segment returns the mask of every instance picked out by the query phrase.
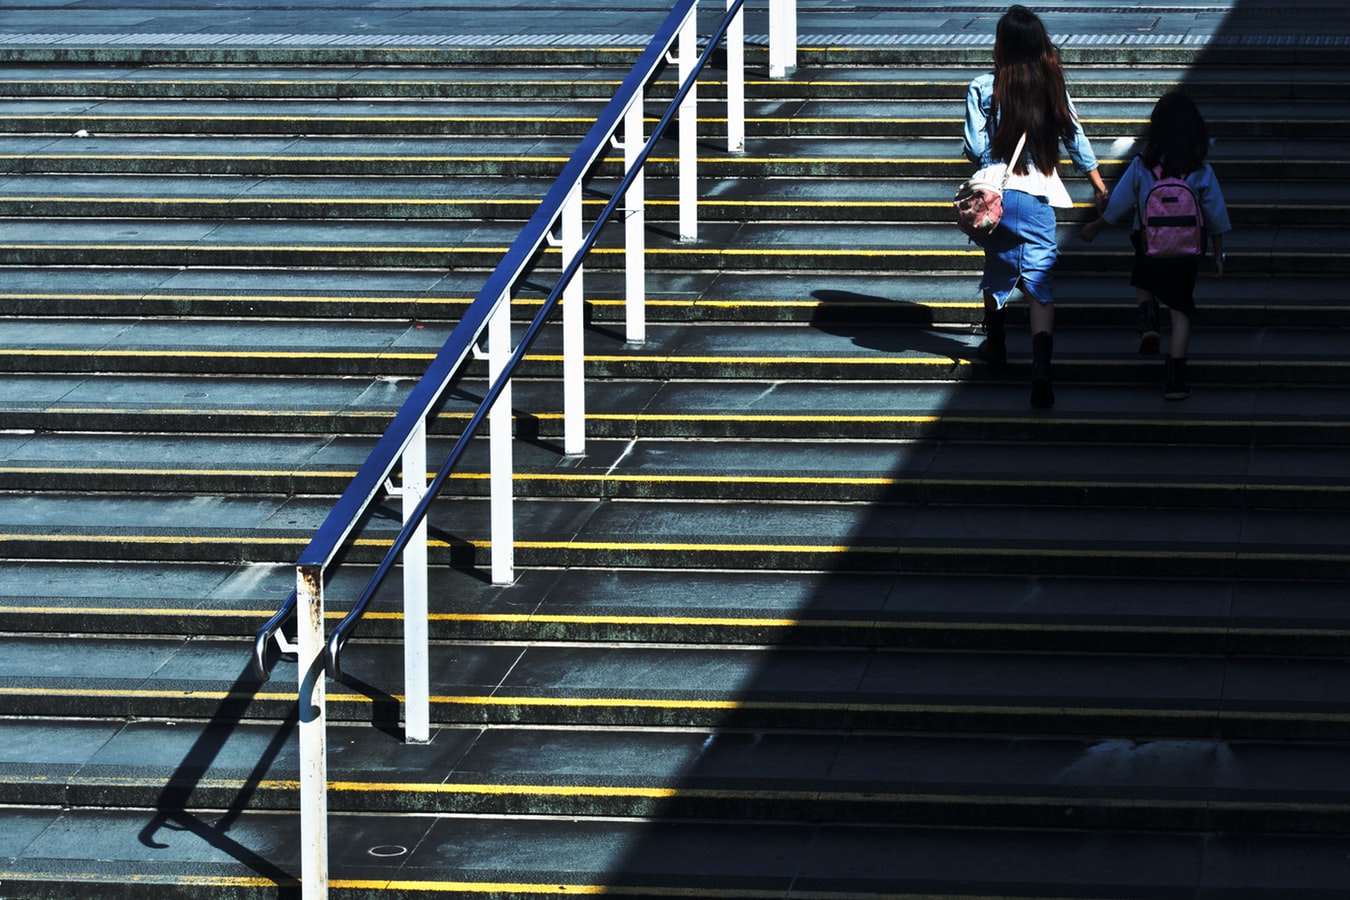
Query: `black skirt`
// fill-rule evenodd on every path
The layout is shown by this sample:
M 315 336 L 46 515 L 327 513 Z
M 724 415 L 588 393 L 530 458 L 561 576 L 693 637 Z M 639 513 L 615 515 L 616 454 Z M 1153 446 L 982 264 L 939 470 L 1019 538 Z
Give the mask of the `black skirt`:
M 1134 262 L 1130 280 L 1131 286 L 1151 292 L 1157 297 L 1160 303 L 1189 317 L 1194 317 L 1196 310 L 1194 298 L 1194 289 L 1203 255 L 1188 257 L 1160 259 L 1145 255 L 1140 234 L 1136 231 L 1130 237 L 1135 249 Z

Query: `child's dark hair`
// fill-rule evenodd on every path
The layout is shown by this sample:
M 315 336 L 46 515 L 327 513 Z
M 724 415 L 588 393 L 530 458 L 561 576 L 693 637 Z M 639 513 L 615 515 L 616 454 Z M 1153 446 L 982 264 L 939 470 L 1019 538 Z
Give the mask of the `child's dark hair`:
M 1156 103 L 1151 115 L 1146 144 L 1141 154 L 1144 162 L 1151 167 L 1161 165 L 1164 175 L 1180 177 L 1198 169 L 1208 155 L 1209 137 L 1206 123 L 1192 100 L 1183 92 L 1173 91 L 1163 95 Z

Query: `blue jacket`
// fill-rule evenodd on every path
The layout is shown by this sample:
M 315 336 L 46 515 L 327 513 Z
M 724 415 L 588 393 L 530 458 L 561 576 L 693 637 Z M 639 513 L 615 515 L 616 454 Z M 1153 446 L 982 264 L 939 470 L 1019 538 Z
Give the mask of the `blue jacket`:
M 1134 230 L 1140 229 L 1139 208 L 1145 201 L 1156 180 L 1152 170 L 1137 155 L 1114 187 L 1103 215 L 1108 223 L 1119 225 L 1133 212 Z M 1186 181 L 1195 192 L 1200 203 L 1207 234 L 1211 236 L 1224 234 L 1232 230 L 1231 224 L 1222 191 L 1209 163 L 1202 163 L 1200 168 L 1186 176 Z

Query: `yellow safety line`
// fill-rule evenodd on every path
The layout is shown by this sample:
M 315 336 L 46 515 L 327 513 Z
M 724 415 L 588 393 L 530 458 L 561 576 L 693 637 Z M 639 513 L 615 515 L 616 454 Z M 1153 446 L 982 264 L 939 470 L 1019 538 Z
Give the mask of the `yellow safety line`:
M 532 209 L 540 204 L 537 199 L 503 199 L 382 197 L 316 197 L 260 198 L 243 196 L 221 197 L 137 197 L 14 195 L 0 197 L 0 203 L 13 202 L 72 203 L 88 204 L 95 203 L 168 205 L 183 204 L 230 205 L 259 204 L 268 206 L 282 204 L 313 205 L 381 205 L 398 204 L 420 206 L 468 206 L 484 204 L 515 205 Z M 583 200 L 583 205 L 604 206 L 606 200 Z M 673 205 L 679 201 L 669 201 Z
M 81 407 L 56 405 L 42 407 L 41 411 L 46 414 L 80 415 L 101 414 L 126 415 L 130 414 L 185 415 L 196 417 L 219 416 L 283 417 L 288 418 L 322 418 L 338 416 L 350 418 L 372 418 L 387 419 L 393 414 L 393 410 L 316 410 L 288 409 L 280 411 L 275 409 L 193 408 L 155 408 L 137 407 L 130 409 L 123 407 Z M 33 412 L 30 406 L 0 406 L 0 411 L 14 411 Z M 467 418 L 467 414 L 450 416 Z
M 28 688 L 8 686 L 0 686 L 0 696 L 22 696 L 39 695 L 52 697 L 113 698 L 120 697 L 146 699 L 201 699 L 222 701 L 229 699 L 246 698 L 267 701 L 295 702 L 298 698 L 297 692 L 260 692 L 208 690 L 151 690 L 147 689 L 125 690 L 106 688 Z M 346 700 L 369 699 L 362 695 L 329 692 L 328 700 Z
M 751 712 L 796 711 L 889 714 L 957 713 L 968 715 L 998 715 L 1017 716 L 1040 715 L 1051 709 L 1056 715 L 1087 718 L 1123 714 L 1182 719 L 1199 717 L 1252 718 L 1275 722 L 1311 721 L 1340 723 L 1350 721 L 1350 713 L 1271 710 L 1225 710 L 1221 708 L 1149 708 L 1098 706 L 964 704 L 904 702 L 759 701 L 742 699 L 714 700 L 693 698 L 611 697 L 552 697 L 457 695 L 431 695 L 431 704 L 449 707 L 528 707 L 533 708 L 682 710 L 716 712 Z M 0 686 L 0 697 L 74 697 L 88 699 L 139 699 L 143 700 L 188 699 L 220 701 L 238 699 L 292 703 L 298 700 L 298 692 L 262 692 L 178 689 L 145 689 L 28 687 Z M 331 686 L 325 698 L 331 703 L 369 705 L 378 702 L 365 694 L 340 690 Z M 394 692 L 389 698 L 402 703 L 405 697 Z
M 999 417 L 933 414 L 895 415 L 870 414 L 866 415 L 826 414 L 816 415 L 718 414 L 587 413 L 587 421 L 630 423 L 730 423 L 798 425 L 818 423 L 935 425 L 945 423 L 978 423 L 996 420 L 1008 424 L 1071 426 L 1097 426 L 1104 422 L 1118 427 L 1137 427 L 1202 428 L 1232 424 L 1223 420 L 1130 419 L 1070 417 L 1048 419 L 1035 417 Z M 393 410 L 302 410 L 169 407 L 87 407 L 52 405 L 39 408 L 44 414 L 81 415 L 153 415 L 282 417 L 291 418 L 324 418 L 331 417 L 387 419 Z M 1236 424 L 1244 426 L 1274 424 L 1323 429 L 1344 428 L 1350 423 L 1342 421 L 1308 420 L 1285 421 L 1252 417 Z M 530 416 L 539 421 L 562 421 L 562 412 L 541 412 Z M 32 406 L 0 404 L 0 412 L 33 412 Z M 470 413 L 446 412 L 440 418 L 451 420 L 467 419 Z
M 50 474 L 54 472 L 71 475 L 135 475 L 145 477 L 187 476 L 204 477 L 244 476 L 252 478 L 275 477 L 303 477 L 350 478 L 355 476 L 357 470 L 338 470 L 330 471 L 312 470 L 214 469 L 113 467 L 90 467 L 68 466 L 53 463 L 47 466 L 8 466 L 0 463 L 0 473 L 13 474 Z M 452 478 L 467 479 L 479 477 L 474 473 L 453 474 Z M 517 478 L 528 477 L 517 474 Z
M 301 294 L 167 294 L 155 293 L 131 294 L 63 293 L 16 293 L 12 291 L 0 291 L 0 300 L 73 300 L 106 302 L 124 300 L 145 301 L 248 302 L 287 304 L 471 304 L 473 297 L 349 297 L 305 296 Z M 761 300 L 682 300 L 675 298 L 664 300 L 648 297 L 647 306 L 674 306 L 678 308 L 697 308 L 704 305 L 716 309 L 733 309 L 739 306 L 761 306 L 809 309 L 833 308 L 835 302 L 822 300 L 796 300 L 792 298 Z M 878 298 L 870 304 L 906 308 L 976 309 L 980 301 L 894 301 Z M 586 300 L 589 305 L 618 306 L 628 303 L 623 297 L 593 297 Z M 512 297 L 512 305 L 536 306 L 543 302 L 542 298 Z M 1281 309 L 1323 309 L 1318 306 L 1281 306 Z
M 303 302 L 338 303 L 404 304 L 451 303 L 466 304 L 472 301 L 472 297 L 400 296 L 391 297 L 377 296 L 350 297 L 327 295 L 231 294 L 178 294 L 153 292 L 131 293 L 0 292 L 0 300 L 74 300 L 106 302 L 111 301 L 160 301 L 260 302 L 298 303 Z M 527 298 L 513 298 L 512 304 L 536 304 L 543 301 Z
M 812 554 L 844 554 L 878 556 L 967 556 L 973 551 L 967 546 L 944 547 L 893 545 L 722 543 L 563 540 L 559 541 L 517 540 L 512 546 L 519 550 L 564 550 L 586 552 L 669 552 L 709 554 L 785 554 L 804 556 Z M 1211 551 L 1163 551 L 1144 546 L 1123 549 L 1055 547 L 980 548 L 982 556 L 1049 557 L 1087 559 L 1134 559 L 1142 552 L 1153 558 L 1180 560 L 1227 559 L 1344 562 L 1350 558 L 1348 554 L 1324 552 L 1267 552 L 1246 550 L 1242 545 L 1235 545 L 1227 549 Z M 302 547 L 310 538 L 224 535 L 140 534 L 0 533 L 0 545 L 11 542 L 65 544 L 84 542 L 106 544 L 238 545 L 242 544 Z M 489 540 L 462 540 L 455 543 L 430 539 L 427 545 L 436 550 L 466 545 L 480 550 L 492 547 Z M 350 545 L 357 547 L 387 548 L 393 539 L 355 539 Z
M 391 879 L 353 879 L 329 878 L 329 889 L 357 891 L 387 891 L 393 895 L 450 893 L 496 895 L 514 894 L 553 896 L 600 896 L 609 895 L 691 898 L 695 900 L 723 900 L 728 897 L 749 900 L 774 900 L 783 896 L 782 890 L 764 890 L 611 885 L 575 883 L 482 882 Z M 33 872 L 0 870 L 0 882 L 18 885 L 28 882 L 76 882 L 89 885 L 130 883 L 148 885 L 180 885 L 184 887 L 269 888 L 298 884 L 299 880 L 283 881 L 257 876 L 222 876 L 136 872 L 124 873 L 51 871 Z M 968 895 L 941 898 L 930 895 L 879 894 L 870 892 L 798 892 L 793 895 L 807 900 L 982 900 Z
M 338 351 L 260 351 L 170 350 L 158 348 L 115 349 L 111 348 L 83 349 L 84 348 L 0 348 L 0 356 L 60 357 L 73 355 L 92 358 L 253 359 L 366 360 L 364 359 L 426 361 L 436 358 L 434 352 L 390 352 L 379 350 L 364 352 Z
M 45 357 L 77 356 L 100 358 L 168 358 L 361 360 L 365 359 L 427 361 L 435 358 L 435 352 L 342 351 L 170 350 L 155 348 L 116 349 L 108 348 L 94 349 L 72 348 L 0 348 L 0 356 Z M 896 366 L 971 365 L 970 361 L 941 356 L 925 357 L 837 357 L 823 356 L 779 357 L 622 355 L 586 354 L 585 361 L 593 363 L 723 365 L 753 366 L 827 364 L 834 366 Z M 527 354 L 524 360 L 534 362 L 561 362 L 564 357 L 560 354 Z
M 290 123 L 323 122 L 375 122 L 379 123 L 434 122 L 533 123 L 559 122 L 573 124 L 592 124 L 595 117 L 573 116 L 442 116 L 437 115 L 365 116 L 306 116 L 249 114 L 232 115 L 210 114 L 121 114 L 72 112 L 60 114 L 14 114 L 10 118 L 34 121 L 60 121 L 77 120 L 91 123 L 125 121 L 203 121 L 240 122 L 261 121 Z M 720 120 L 700 118 L 700 122 L 711 122 Z M 192 102 L 173 99 L 168 103 Z M 652 117 L 647 121 L 658 121 Z
M 516 797 L 676 799 L 810 801 L 843 802 L 882 805 L 927 802 L 972 806 L 998 804 L 1031 807 L 1049 804 L 1063 806 L 1063 797 L 982 795 L 973 794 L 821 790 L 744 789 L 600 785 L 551 785 L 476 783 L 351 781 L 331 780 L 326 783 L 330 792 L 388 794 L 392 793 Z M 1270 812 L 1315 809 L 1345 809 L 1345 803 L 1303 803 L 1292 801 L 1262 801 L 1216 800 L 1213 805 L 1226 809 L 1258 809 Z M 1187 801 L 1120 797 L 1079 798 L 1076 802 L 1099 808 L 1181 808 Z M 165 778 L 97 776 L 74 776 L 60 780 L 62 784 L 79 786 L 154 787 L 167 783 Z M 243 779 L 207 778 L 194 781 L 194 786 L 210 789 L 237 789 L 247 785 Z M 299 780 L 265 779 L 250 786 L 265 791 L 294 791 L 300 788 Z M 49 783 L 55 780 L 47 776 L 15 776 L 2 779 L 9 783 Z
M 95 886 L 101 883 L 118 884 L 125 881 L 145 885 L 180 885 L 186 887 L 251 888 L 272 888 L 288 882 L 280 882 L 270 878 L 255 876 L 221 876 L 135 872 L 84 872 L 56 871 L 50 869 L 41 872 L 15 871 L 0 871 L 0 882 L 16 887 L 27 882 L 51 883 L 56 882 L 76 882 Z
M 276 609 L 222 609 L 155 607 L 88 607 L 66 606 L 31 606 L 27 607 L 0 605 L 0 614 L 9 615 L 28 613 L 48 615 L 55 614 L 127 616 L 180 616 L 189 615 L 213 618 L 240 618 L 267 617 L 274 613 Z M 326 618 L 341 618 L 346 612 L 326 612 Z
M 541 624 L 783 629 L 810 628 L 923 631 L 927 630 L 1078 633 L 1199 635 L 1212 634 L 1216 629 L 1203 626 L 1097 625 L 1013 622 L 928 621 L 859 619 L 763 618 L 692 616 L 654 616 L 462 613 L 432 613 L 427 617 L 430 622 L 493 624 Z M 275 609 L 219 609 L 150 607 L 4 606 L 0 606 L 0 615 L 62 615 L 118 617 L 175 616 L 200 616 L 208 618 L 257 620 L 271 616 Z M 1252 635 L 1325 634 L 1350 634 L 1348 630 L 1268 627 L 1221 627 L 1225 632 Z M 368 611 L 364 617 L 369 620 L 401 622 L 404 614 L 399 611 Z M 338 621 L 346 615 L 345 610 L 325 610 L 325 620 Z

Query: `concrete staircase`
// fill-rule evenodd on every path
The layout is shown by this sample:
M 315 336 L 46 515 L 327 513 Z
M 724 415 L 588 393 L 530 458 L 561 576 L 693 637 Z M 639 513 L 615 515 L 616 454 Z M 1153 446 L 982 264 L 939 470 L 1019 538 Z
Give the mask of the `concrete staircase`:
M 584 460 L 562 458 L 556 349 L 546 336 L 518 387 L 518 582 L 487 585 L 483 458 L 472 457 L 433 520 L 433 742 L 401 743 L 399 598 L 384 595 L 344 658 L 345 680 L 330 687 L 332 893 L 335 897 L 605 895 L 654 897 L 1331 898 L 1350 886 L 1350 666 L 1346 666 L 1350 410 L 1343 59 L 1332 51 L 1295 58 L 1275 44 L 1229 58 L 1106 48 L 1073 53 L 1072 89 L 1111 179 L 1160 91 L 1180 82 L 1199 100 L 1217 137 L 1213 159 L 1233 208 L 1229 277 L 1201 286 L 1189 401 L 1161 400 L 1161 361 L 1136 355 L 1124 231 L 1081 245 L 1064 215 L 1054 411 L 1028 409 L 1026 328 L 1013 325 L 1009 378 L 992 380 L 975 359 L 978 255 L 945 220 L 958 177 L 961 96 L 988 49 L 808 48 L 792 81 L 753 81 L 747 152 L 705 151 L 701 240 L 673 240 L 673 187 L 654 183 L 648 344 L 625 348 L 612 243 L 587 270 L 591 442 Z M 9 53 L 0 84 L 0 249 L 6 317 L 0 337 L 0 693 L 0 897 L 272 897 L 298 894 L 294 665 L 260 685 L 247 670 L 252 635 L 293 583 L 290 564 L 624 70 L 613 52 L 460 50 L 428 60 L 348 55 L 151 54 L 128 49 L 73 54 Z M 432 456 L 466 419 L 481 381 L 469 379 L 446 406 Z M 358 546 L 331 590 L 350 598 L 375 551 Z M 364 532 L 387 538 L 394 514 Z

